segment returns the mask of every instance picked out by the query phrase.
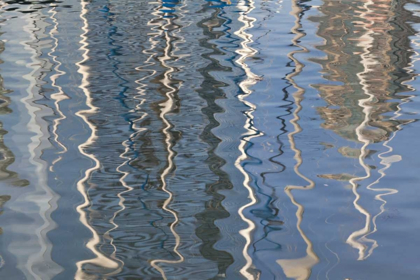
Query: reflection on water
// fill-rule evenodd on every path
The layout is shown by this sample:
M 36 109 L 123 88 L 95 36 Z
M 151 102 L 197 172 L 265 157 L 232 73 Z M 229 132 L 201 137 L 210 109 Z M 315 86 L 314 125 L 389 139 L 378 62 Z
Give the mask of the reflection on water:
M 82 1 L 0 1 L 0 276 L 4 279 L 418 279 L 420 271 L 415 262 L 419 258 L 417 233 L 420 229 L 417 208 L 419 198 L 416 191 L 420 163 L 415 141 L 418 137 L 417 74 L 419 17 L 417 4 L 408 0 L 214 1 L 197 2 L 160 0 L 151 2 L 102 0 Z
M 393 184 L 388 187 L 378 187 L 386 178 L 386 171 L 393 163 L 401 161 L 401 155 L 393 153 L 392 140 L 403 126 L 413 121 L 401 119 L 401 106 L 409 101 L 409 96 L 400 93 L 413 91 L 413 87 L 403 84 L 413 76 L 408 73 L 409 61 L 406 56 L 410 54 L 408 36 L 414 33 L 406 22 L 402 21 L 401 15 L 404 4 L 387 1 L 377 3 L 370 1 L 358 4 L 332 1 L 319 9 L 326 15 L 319 19 L 320 25 L 318 34 L 332 44 L 322 47 L 330 58 L 320 62 L 328 75 L 327 80 L 341 83 L 341 85 L 317 85 L 321 95 L 329 105 L 318 109 L 325 122 L 322 127 L 332 130 L 345 139 L 361 143 L 356 149 L 346 146 L 340 147 L 338 151 L 344 156 L 356 158 L 362 171 L 359 175 L 331 174 L 323 175 L 324 178 L 348 180 L 355 198 L 353 202 L 354 207 L 362 216 L 365 221 L 364 226 L 350 234 L 346 242 L 358 251 L 358 260 L 367 259 L 378 245 L 377 240 L 367 237 L 378 230 L 376 220 L 385 210 L 385 196 L 398 193 Z M 358 190 L 364 185 L 369 190 L 377 193 L 373 198 L 371 194 L 363 194 Z M 380 200 L 381 204 L 369 209 L 363 206 L 363 202 L 372 205 L 373 199 Z M 373 153 L 378 153 L 377 158 L 380 162 L 370 164 L 369 158 Z M 401 49 L 392 48 L 397 44 L 405 46 L 406 53 L 401 53 Z M 329 30 L 332 25 L 343 26 L 334 30 L 334 37 Z M 350 23 L 354 31 L 350 35 L 346 29 Z M 336 13 L 342 10 L 347 11 L 339 14 Z
M 292 94 L 295 108 L 292 112 L 293 119 L 289 120 L 293 127 L 293 131 L 288 134 L 288 139 L 290 143 L 290 148 L 295 153 L 294 158 L 296 161 L 294 168 L 294 172 L 307 183 L 301 186 L 287 185 L 285 188 L 285 192 L 293 204 L 297 207 L 296 216 L 297 220 L 296 227 L 300 234 L 306 245 L 306 256 L 298 259 L 280 259 L 276 261 L 282 268 L 285 274 L 288 278 L 301 279 L 307 279 L 311 276 L 312 267 L 319 262 L 319 258 L 314 251 L 312 243 L 301 227 L 304 211 L 304 206 L 298 202 L 292 194 L 297 190 L 312 190 L 315 186 L 315 182 L 301 173 L 299 169 L 303 162 L 301 149 L 297 148 L 295 138 L 303 130 L 299 124 L 300 117 L 299 114 L 302 109 L 301 103 L 304 97 L 305 89 L 301 87 L 295 82 L 294 77 L 302 73 L 304 66 L 295 56 L 298 52 L 309 52 L 306 48 L 299 45 L 299 40 L 304 37 L 304 33 L 299 30 L 302 26 L 300 22 L 300 16 L 304 13 L 304 9 L 297 3 L 293 1 L 292 6 L 292 13 L 295 18 L 295 25 L 291 30 L 296 35 L 292 41 L 293 45 L 300 49 L 292 51 L 288 54 L 288 58 L 295 64 L 295 69 L 285 77 L 288 82 L 297 91 Z

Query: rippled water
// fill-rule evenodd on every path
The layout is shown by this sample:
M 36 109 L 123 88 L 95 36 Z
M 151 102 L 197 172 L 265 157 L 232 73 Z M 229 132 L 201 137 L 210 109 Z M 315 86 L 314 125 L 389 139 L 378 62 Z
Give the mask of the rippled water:
M 420 279 L 420 195 L 417 188 L 420 181 L 419 116 L 419 90 L 420 6 L 412 0 L 365 0 L 181 1 L 173 0 L 152 2 L 133 0 L 49 1 L 0 1 L 0 267 L 1 279 L 349 279 Z

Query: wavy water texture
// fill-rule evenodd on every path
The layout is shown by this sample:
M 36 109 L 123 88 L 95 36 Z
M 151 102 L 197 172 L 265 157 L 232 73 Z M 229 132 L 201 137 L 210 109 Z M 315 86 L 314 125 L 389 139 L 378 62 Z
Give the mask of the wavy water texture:
M 167 177 L 174 168 L 173 160 L 175 153 L 173 150 L 173 137 L 171 134 L 170 129 L 174 126 L 167 120 L 166 115 L 174 110 L 175 102 L 174 95 L 182 84 L 178 85 L 178 88 L 172 85 L 171 74 L 176 70 L 166 64 L 166 61 L 171 59 L 170 49 L 174 47 L 171 43 L 170 35 L 166 32 L 161 32 L 164 33 L 166 44 L 163 55 L 159 60 L 161 62 L 162 66 L 168 69 L 164 74 L 161 82 L 168 91 L 166 93 L 167 100 L 160 106 L 164 107 L 161 110 L 160 117 L 164 124 L 163 133 L 165 136 L 165 141 L 168 153 L 167 162 L 167 166 L 161 174 L 162 190 L 168 194 L 168 198 L 164 202 L 162 206 L 163 210 L 170 213 L 174 217 L 174 221 L 170 225 L 170 229 L 175 239 L 175 244 L 173 249 L 174 253 L 178 256 L 178 260 L 169 260 L 159 259 L 151 261 L 151 265 L 161 273 L 163 278 L 167 280 L 167 278 L 163 269 L 159 267 L 159 263 L 175 264 L 184 262 L 184 256 L 178 251 L 181 241 L 181 239 L 175 228 L 179 221 L 179 218 L 177 212 L 173 210 L 169 206 L 173 199 L 173 193 L 168 189 L 167 182 Z M 166 24 L 161 27 L 166 30 Z M 168 19 L 168 25 L 171 23 Z
M 0 1 L 0 279 L 227 279 L 418 279 L 420 268 L 413 263 L 420 257 L 417 249 L 420 227 L 417 187 L 420 163 L 415 141 L 418 137 L 418 75 L 420 15 L 417 2 L 409 0 L 220 0 L 199 2 L 187 0 L 160 0 L 148 2 L 132 0 L 7 1 Z

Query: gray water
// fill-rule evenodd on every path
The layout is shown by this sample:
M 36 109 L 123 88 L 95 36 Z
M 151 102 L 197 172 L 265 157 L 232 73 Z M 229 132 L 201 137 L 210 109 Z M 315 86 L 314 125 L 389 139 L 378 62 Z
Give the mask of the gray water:
M 0 257 L 0 279 L 305 279 L 420 279 L 420 192 L 419 105 L 420 6 L 412 0 L 385 0 L 163 1 L 151 2 L 135 0 L 48 1 L 0 0 Z

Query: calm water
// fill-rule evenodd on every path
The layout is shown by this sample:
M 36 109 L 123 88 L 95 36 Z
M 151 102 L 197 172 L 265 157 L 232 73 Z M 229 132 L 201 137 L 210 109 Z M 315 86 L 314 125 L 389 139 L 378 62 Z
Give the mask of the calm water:
M 226 1 L 53 0 L 29 1 L 5 0 L 0 5 L 0 279 L 263 279 L 353 279 L 420 279 L 420 186 L 419 111 L 420 6 L 412 0 L 244 0 Z

